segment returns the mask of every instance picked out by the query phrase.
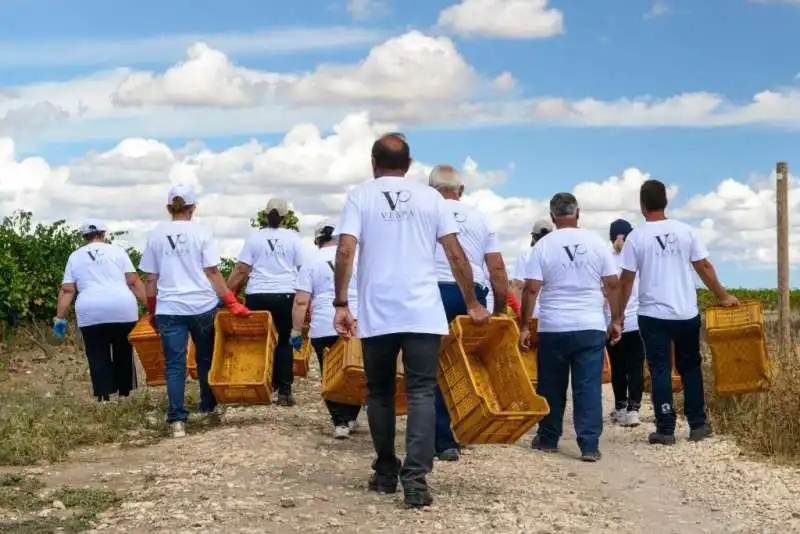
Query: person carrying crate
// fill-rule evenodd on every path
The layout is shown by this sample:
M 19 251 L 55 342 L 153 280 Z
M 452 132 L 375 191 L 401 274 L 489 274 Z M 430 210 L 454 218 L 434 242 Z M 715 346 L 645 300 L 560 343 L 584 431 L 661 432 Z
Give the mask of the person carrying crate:
M 334 324 L 338 333 L 346 338 L 356 336 L 355 319 L 349 307 L 349 286 L 357 246 L 358 250 L 358 335 L 362 344 L 367 387 L 367 414 L 374 447 L 377 454 L 368 488 L 373 492 L 395 493 L 399 476 L 403 486 L 406 506 L 413 508 L 427 507 L 434 501 L 425 479 L 433 467 L 435 443 L 435 391 L 441 338 L 448 333 L 448 324 L 436 278 L 435 245 L 441 243 L 463 296 L 468 314 L 478 323 L 487 323 L 491 316 L 476 298 L 471 265 L 456 237 L 459 230 L 452 211 L 434 189 L 405 177 L 411 164 L 410 150 L 403 134 L 382 135 L 372 146 L 373 179 L 349 190 L 336 234 L 339 239 L 335 264 Z M 408 409 L 406 431 L 406 457 L 402 467 L 395 450 L 395 391 L 396 361 L 402 348 Z
M 668 202 L 665 184 L 657 180 L 646 180 L 640 188 L 640 206 L 646 222 L 628 235 L 622 251 L 622 304 L 627 303 L 638 273 L 639 295 L 638 324 L 650 371 L 656 430 L 648 436 L 650 444 L 671 445 L 676 442 L 674 434 L 677 417 L 673 408 L 672 371 L 670 343 L 675 345 L 675 366 L 681 378 L 684 392 L 684 409 L 690 428 L 690 440 L 699 441 L 711 436 L 713 432 L 707 422 L 700 348 L 701 319 L 698 311 L 696 286 L 691 270 L 695 271 L 704 283 L 717 297 L 721 306 L 735 306 L 740 303 L 735 296 L 729 294 L 719 282 L 705 246 L 701 243 L 691 226 L 679 221 L 667 218 L 665 212 Z
M 474 286 L 478 302 L 485 306 L 490 283 L 496 297 L 494 315 L 504 315 L 507 292 L 509 287 L 506 271 L 497 236 L 486 217 L 474 208 L 460 201 L 464 191 L 464 186 L 458 172 L 451 165 L 438 165 L 431 170 L 428 184 L 440 193 L 459 228 L 458 239 L 471 265 L 474 278 Z M 440 291 L 448 323 L 452 322 L 457 316 L 467 314 L 466 305 L 461 291 L 454 278 L 452 268 L 442 245 L 437 244 L 435 253 L 436 257 L 436 273 L 438 278 Z M 458 461 L 460 454 L 460 447 L 454 438 L 450 427 L 451 421 L 441 390 L 436 386 L 436 421 L 435 448 L 437 457 L 444 461 Z M 484 266 L 488 269 L 490 276 L 486 277 Z
M 314 233 L 314 243 L 319 249 L 318 253 L 305 262 L 299 272 L 295 287 L 296 291 L 292 313 L 293 325 L 289 342 L 295 350 L 302 350 L 302 329 L 308 309 L 313 306 L 314 312 L 311 317 L 308 335 L 319 362 L 320 375 L 322 379 L 324 366 L 324 352 L 335 344 L 338 338 L 333 322 L 334 309 L 332 305 L 334 300 L 334 266 L 337 240 L 332 236 L 336 225 L 329 219 L 324 219 L 317 224 Z M 333 438 L 338 439 L 347 439 L 356 428 L 360 406 L 325 400 L 334 426 Z M 354 267 L 348 294 L 349 305 L 354 317 L 357 317 L 357 275 Z
M 538 241 L 534 247 L 524 271 L 526 276 L 520 321 L 521 346 L 525 351 L 530 348 L 531 335 L 529 321 L 537 296 L 540 301 L 537 342 L 538 394 L 546 398 L 551 412 L 540 421 L 531 447 L 547 452 L 555 452 L 563 432 L 563 421 L 568 384 L 572 382 L 574 424 L 582 461 L 595 462 L 600 459 L 599 439 L 603 429 L 602 398 L 602 373 L 607 330 L 604 311 L 606 298 L 611 308 L 612 322 L 610 330 L 611 342 L 617 342 L 621 335 L 622 322 L 617 265 L 606 243 L 594 232 L 578 228 L 580 212 L 576 198 L 571 193 L 558 193 L 550 200 L 550 211 L 556 230 Z

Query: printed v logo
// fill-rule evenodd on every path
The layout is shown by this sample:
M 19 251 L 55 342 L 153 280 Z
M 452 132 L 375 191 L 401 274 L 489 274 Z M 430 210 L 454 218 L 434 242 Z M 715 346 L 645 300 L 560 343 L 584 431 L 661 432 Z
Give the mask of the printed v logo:
M 570 260 L 570 261 L 574 261 L 575 259 L 576 254 L 578 245 L 573 245 L 573 247 L 571 251 L 570 246 L 567 245 L 563 246 L 563 247 Z
M 335 272 L 335 267 L 333 261 L 329 260 L 327 263 L 330 268 L 332 272 Z
M 384 191 L 383 193 L 391 210 L 394 211 L 396 208 L 399 201 L 400 193 L 395 193 L 394 199 L 392 196 L 392 192 Z
M 172 235 L 168 235 L 167 238 L 170 245 L 173 251 L 176 249 L 177 244 L 180 239 L 180 234 L 178 234 L 174 240 Z
M 275 239 L 268 239 L 267 241 L 270 248 L 272 252 L 275 252 L 276 248 L 277 243 L 278 245 L 279 240 Z
M 655 236 L 656 239 L 662 251 L 665 251 L 669 234 L 664 234 L 663 236 L 659 236 L 659 235 Z
M 92 252 L 94 251 L 87 251 L 87 252 L 89 256 L 92 260 L 92 261 L 96 261 L 96 257 L 95 253 Z

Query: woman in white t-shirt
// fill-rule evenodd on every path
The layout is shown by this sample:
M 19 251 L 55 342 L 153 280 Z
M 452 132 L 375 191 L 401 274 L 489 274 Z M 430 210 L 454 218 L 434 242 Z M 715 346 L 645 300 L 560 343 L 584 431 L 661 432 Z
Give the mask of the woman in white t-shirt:
M 167 209 L 172 221 L 159 225 L 150 235 L 139 268 L 148 275 L 146 286 L 147 303 L 151 324 L 160 334 L 164 353 L 168 400 L 167 422 L 171 425 L 173 437 L 184 437 L 188 412 L 184 405 L 187 348 L 189 335 L 194 343 L 200 390 L 199 419 L 218 420 L 217 402 L 208 384 L 208 377 L 214 349 L 216 312 L 220 301 L 235 316 L 248 316 L 251 312 L 236 299 L 235 294 L 229 290 L 218 268 L 220 258 L 209 231 L 191 220 L 197 205 L 196 192 L 192 186 L 178 184 L 169 192 Z
M 301 267 L 296 284 L 296 292 L 293 308 L 293 327 L 289 341 L 296 350 L 300 349 L 302 342 L 302 327 L 309 305 L 312 309 L 309 336 L 317 356 L 322 376 L 324 354 L 339 338 L 333 325 L 334 307 L 334 266 L 337 242 L 333 237 L 335 226 L 332 221 L 325 219 L 316 226 L 314 236 L 315 245 L 321 250 Z M 327 401 L 326 402 L 334 427 L 334 439 L 346 439 L 356 427 L 360 406 Z M 357 317 L 357 288 L 355 266 L 350 283 L 348 298 L 352 314 Z
M 102 221 L 87 220 L 80 229 L 87 243 L 71 254 L 68 260 L 58 299 L 57 312 L 53 328 L 55 336 L 63 340 L 67 326 L 66 314 L 77 292 L 75 307 L 78 325 L 84 341 L 94 396 L 101 402 L 108 402 L 113 393 L 125 398 L 136 385 L 132 348 L 127 338 L 138 320 L 137 297 L 144 305 L 146 301 L 144 287 L 128 255 L 122 248 L 105 242 L 106 228 Z
M 274 356 L 273 388 L 278 391 L 276 405 L 286 407 L 295 405 L 292 393 L 293 379 L 293 354 L 289 339 L 292 326 L 292 311 L 297 273 L 303 261 L 302 246 L 298 232 L 280 227 L 289 209 L 285 200 L 274 198 L 267 203 L 267 227 L 257 231 L 247 240 L 241 252 L 236 266 L 228 280 L 229 285 L 235 292 L 246 282 L 246 304 L 252 310 L 269 311 L 278 334 L 278 342 Z

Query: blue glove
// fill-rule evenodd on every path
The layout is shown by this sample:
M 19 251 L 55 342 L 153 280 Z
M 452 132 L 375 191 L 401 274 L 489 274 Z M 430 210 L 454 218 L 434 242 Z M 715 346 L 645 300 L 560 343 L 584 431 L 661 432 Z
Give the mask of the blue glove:
M 64 339 L 68 325 L 68 321 L 66 319 L 62 319 L 56 318 L 53 325 L 52 330 L 54 335 L 59 341 Z
M 295 330 L 292 330 L 289 340 L 290 345 L 297 351 L 301 350 L 303 341 L 302 333 Z

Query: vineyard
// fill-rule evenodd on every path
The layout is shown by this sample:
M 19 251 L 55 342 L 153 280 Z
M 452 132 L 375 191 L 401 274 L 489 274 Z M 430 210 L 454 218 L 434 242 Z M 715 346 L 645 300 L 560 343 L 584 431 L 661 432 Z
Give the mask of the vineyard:
M 0 287 L 0 323 L 5 325 L 4 331 L 9 332 L 17 325 L 29 321 L 49 321 L 55 316 L 58 288 L 62 280 L 64 267 L 70 254 L 84 243 L 78 229 L 62 221 L 46 224 L 33 224 L 33 213 L 20 211 L 3 219 L 0 229 L 0 272 L 3 283 Z M 777 309 L 778 295 L 775 289 L 736 289 L 731 292 L 741 299 L 759 299 L 766 309 Z M 698 290 L 698 300 L 703 307 L 714 302 L 714 296 L 705 290 Z M 266 214 L 259 212 L 251 222 L 252 227 L 264 227 Z M 234 259 L 224 258 L 221 267 L 226 278 L 234 264 Z M 793 290 L 791 296 L 792 309 L 800 308 L 800 290 Z M 297 230 L 297 217 L 291 212 L 285 220 L 285 226 Z M 137 249 L 127 249 L 136 266 L 142 254 Z M 121 237 L 121 233 L 111 233 L 106 236 L 112 242 Z

